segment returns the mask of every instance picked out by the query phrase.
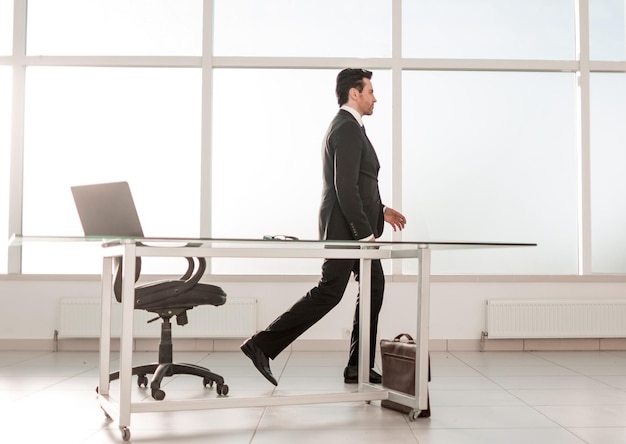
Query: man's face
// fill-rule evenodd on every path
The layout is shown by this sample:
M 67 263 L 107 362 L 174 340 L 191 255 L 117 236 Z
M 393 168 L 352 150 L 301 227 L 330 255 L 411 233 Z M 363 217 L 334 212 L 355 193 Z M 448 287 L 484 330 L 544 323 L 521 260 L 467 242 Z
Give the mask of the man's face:
M 362 115 L 371 115 L 373 112 L 374 104 L 376 101 L 374 94 L 372 85 L 370 80 L 366 78 L 363 79 L 364 85 L 362 92 L 359 92 L 355 87 L 356 96 L 355 100 L 356 110 Z

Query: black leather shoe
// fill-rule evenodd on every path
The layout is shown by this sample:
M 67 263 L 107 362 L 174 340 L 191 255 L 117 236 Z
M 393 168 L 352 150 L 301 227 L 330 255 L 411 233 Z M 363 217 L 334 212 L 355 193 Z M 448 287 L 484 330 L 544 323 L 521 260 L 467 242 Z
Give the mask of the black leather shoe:
M 269 364 L 269 359 L 265 353 L 262 350 L 255 346 L 251 338 L 248 338 L 241 346 L 240 348 L 245 355 L 250 358 L 257 369 L 266 379 L 274 385 L 277 386 L 277 382 L 272 373 Z
M 354 384 L 358 383 L 358 367 L 349 366 L 344 369 L 344 382 L 347 384 Z M 382 379 L 381 375 L 377 373 L 374 369 L 370 369 L 369 376 L 369 383 L 381 384 Z

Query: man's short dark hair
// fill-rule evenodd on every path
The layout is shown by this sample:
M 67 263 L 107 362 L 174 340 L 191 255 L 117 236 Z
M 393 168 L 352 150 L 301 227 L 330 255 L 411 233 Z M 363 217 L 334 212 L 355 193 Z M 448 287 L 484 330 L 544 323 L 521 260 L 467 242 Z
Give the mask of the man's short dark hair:
M 364 87 L 364 78 L 371 79 L 373 72 L 363 69 L 348 68 L 343 70 L 338 74 L 336 84 L 336 95 L 339 106 L 341 106 L 348 102 L 348 93 L 351 88 L 355 88 L 360 92 L 362 92 Z

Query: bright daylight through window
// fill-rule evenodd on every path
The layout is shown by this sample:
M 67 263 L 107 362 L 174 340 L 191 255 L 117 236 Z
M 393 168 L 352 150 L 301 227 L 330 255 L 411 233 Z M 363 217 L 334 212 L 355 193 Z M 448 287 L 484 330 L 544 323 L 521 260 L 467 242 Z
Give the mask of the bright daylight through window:
M 626 273 L 624 257 L 626 214 L 621 205 L 623 150 L 626 91 L 626 44 L 624 0 L 387 0 L 321 0 L 307 3 L 287 0 L 154 0 L 147 2 L 120 0 L 29 0 L 27 9 L 19 0 L 14 20 L 14 0 L 0 0 L 0 230 L 28 235 L 76 235 L 82 233 L 70 191 L 70 185 L 128 180 L 147 236 L 257 238 L 276 233 L 316 240 L 321 186 L 321 148 L 323 135 L 337 108 L 334 87 L 336 73 L 347 64 L 372 69 L 376 102 L 374 114 L 363 119 L 382 166 L 379 176 L 383 202 L 407 215 L 406 230 L 393 240 L 504 242 L 537 242 L 538 248 L 472 252 L 444 252 L 433 259 L 434 274 L 577 275 L 582 257 L 593 265 L 586 273 Z M 27 245 L 12 253 L 0 242 L 0 273 L 100 273 L 97 247 Z M 319 274 L 319 261 L 214 259 L 210 271 L 221 274 Z M 589 54 L 578 60 L 577 27 L 589 33 Z M 146 261 L 144 272 L 163 273 L 173 268 L 167 261 Z M 416 267 L 407 261 L 393 273 L 416 274 Z M 577 23 L 577 6 L 589 11 L 589 22 Z M 590 135 L 590 145 L 580 144 L 585 129 Z M 389 226 L 382 239 L 393 239 Z

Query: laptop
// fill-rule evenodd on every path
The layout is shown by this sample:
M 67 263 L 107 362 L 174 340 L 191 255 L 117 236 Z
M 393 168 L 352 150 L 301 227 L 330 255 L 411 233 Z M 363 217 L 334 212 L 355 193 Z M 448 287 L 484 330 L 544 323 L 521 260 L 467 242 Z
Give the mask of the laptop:
M 71 189 L 85 236 L 115 236 L 144 237 L 143 232 L 128 182 L 113 182 L 107 183 L 73 186 Z

